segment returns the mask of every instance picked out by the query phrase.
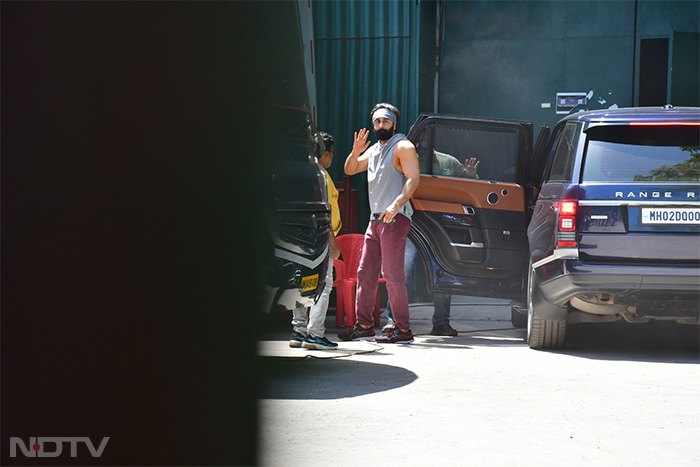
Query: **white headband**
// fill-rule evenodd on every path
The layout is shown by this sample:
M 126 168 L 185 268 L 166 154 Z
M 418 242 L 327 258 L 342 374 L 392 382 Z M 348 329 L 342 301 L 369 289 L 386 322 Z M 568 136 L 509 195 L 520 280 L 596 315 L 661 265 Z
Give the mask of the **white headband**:
M 391 120 L 396 126 L 397 122 L 397 118 L 395 113 L 386 108 L 378 108 L 374 113 L 372 117 L 372 123 L 379 118 L 385 118 Z

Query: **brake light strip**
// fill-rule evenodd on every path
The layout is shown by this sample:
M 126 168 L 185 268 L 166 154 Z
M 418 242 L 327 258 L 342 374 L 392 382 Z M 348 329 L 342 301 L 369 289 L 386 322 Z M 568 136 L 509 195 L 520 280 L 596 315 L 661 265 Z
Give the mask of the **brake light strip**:
M 632 126 L 700 126 L 700 122 L 630 122 L 629 125 Z

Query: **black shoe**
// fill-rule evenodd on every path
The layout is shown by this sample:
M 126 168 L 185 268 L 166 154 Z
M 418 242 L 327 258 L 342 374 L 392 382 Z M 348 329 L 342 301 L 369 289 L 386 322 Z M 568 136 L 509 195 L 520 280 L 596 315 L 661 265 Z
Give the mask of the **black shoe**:
M 291 337 L 289 342 L 289 346 L 293 348 L 301 348 L 306 336 L 305 335 L 298 332 L 294 331 Z
M 306 338 L 301 347 L 312 350 L 329 350 L 336 349 L 339 345 L 330 341 L 325 337 L 317 337 L 307 334 Z
M 348 329 L 342 332 L 338 333 L 338 338 L 344 341 L 359 340 L 368 340 L 373 338 L 375 334 L 375 330 L 371 327 L 367 329 L 362 328 L 358 323 L 352 328 Z
M 414 341 L 414 337 L 410 329 L 404 332 L 397 328 L 394 328 L 394 330 L 382 336 L 379 336 L 374 340 L 378 343 L 411 343 Z
M 452 328 L 449 323 L 434 325 L 430 333 L 431 335 L 440 336 L 448 336 L 453 337 L 458 335 L 458 331 Z

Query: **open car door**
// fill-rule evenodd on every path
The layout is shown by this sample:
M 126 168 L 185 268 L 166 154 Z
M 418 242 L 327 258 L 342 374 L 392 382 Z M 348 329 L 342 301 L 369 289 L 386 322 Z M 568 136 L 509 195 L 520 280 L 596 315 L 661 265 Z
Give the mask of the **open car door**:
M 533 202 L 530 168 L 532 148 L 532 124 L 528 122 L 454 116 L 422 114 L 407 135 L 417 148 L 421 170 L 420 184 L 411 201 L 415 212 L 409 236 L 425 261 L 428 291 L 502 298 L 524 301 L 527 283 L 528 249 L 526 232 L 529 219 L 528 208 Z M 465 170 L 465 162 L 472 158 L 478 160 L 476 175 Z

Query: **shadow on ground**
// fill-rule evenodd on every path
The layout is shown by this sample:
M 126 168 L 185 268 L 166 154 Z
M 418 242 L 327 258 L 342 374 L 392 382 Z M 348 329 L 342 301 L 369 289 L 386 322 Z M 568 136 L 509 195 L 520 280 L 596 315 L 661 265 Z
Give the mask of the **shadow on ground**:
M 674 363 L 700 363 L 700 330 L 698 326 L 677 324 L 672 322 L 653 322 L 645 324 L 618 323 L 570 325 L 567 331 L 567 346 L 560 353 L 587 358 L 605 360 L 619 360 Z
M 300 359 L 269 357 L 259 357 L 263 374 L 267 376 L 263 382 L 261 394 L 261 399 L 323 400 L 348 398 L 391 390 L 410 384 L 418 378 L 416 374 L 403 368 L 387 365 L 342 359 L 323 360 L 306 358 Z

